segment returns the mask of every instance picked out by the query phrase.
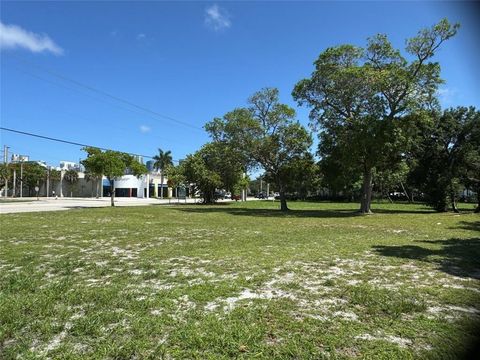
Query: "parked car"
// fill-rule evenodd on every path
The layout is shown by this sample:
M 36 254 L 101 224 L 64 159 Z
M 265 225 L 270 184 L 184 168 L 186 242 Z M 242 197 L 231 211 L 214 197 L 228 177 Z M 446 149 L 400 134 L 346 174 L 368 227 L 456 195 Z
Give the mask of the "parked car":
M 224 198 L 227 199 L 231 199 L 232 198 L 232 194 L 227 192 L 226 194 L 225 192 Z
M 255 197 L 259 199 L 265 199 L 267 197 L 265 193 L 261 192 L 262 193 L 258 193 Z
M 239 195 L 231 195 L 231 199 L 237 201 L 241 200 L 241 196 Z

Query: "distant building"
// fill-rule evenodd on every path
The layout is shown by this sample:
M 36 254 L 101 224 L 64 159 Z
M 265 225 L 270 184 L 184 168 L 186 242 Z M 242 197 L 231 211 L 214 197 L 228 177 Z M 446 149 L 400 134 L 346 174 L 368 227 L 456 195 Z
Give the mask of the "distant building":
M 146 162 L 146 166 L 148 171 L 151 172 L 155 171 L 155 162 L 154 160 L 150 160 Z
M 11 161 L 12 162 L 28 162 L 29 160 L 29 156 L 25 155 L 16 154 L 12 154 Z
M 79 171 L 81 170 L 80 165 L 74 162 L 66 161 L 60 161 L 60 170 L 66 171 L 67 170 L 74 170 Z

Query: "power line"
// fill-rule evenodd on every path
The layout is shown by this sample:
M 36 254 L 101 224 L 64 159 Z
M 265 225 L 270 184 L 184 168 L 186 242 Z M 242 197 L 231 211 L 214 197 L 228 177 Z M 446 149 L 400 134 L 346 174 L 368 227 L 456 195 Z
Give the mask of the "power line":
M 100 147 L 98 146 L 85 144 L 68 140 L 56 138 L 51 137 L 37 134 L 3 127 L 0 127 L 0 130 L 19 134 L 33 137 L 40 138 L 46 140 L 57 142 L 78 146 L 85 147 L 91 147 L 106 151 L 109 150 L 116 151 L 135 156 L 140 156 L 146 158 L 153 159 L 153 157 L 145 155 L 115 150 L 107 148 Z M 175 162 L 180 162 L 177 160 L 172 160 Z
M 140 105 L 138 105 L 130 101 L 94 87 L 83 83 L 54 71 L 34 63 L 19 56 L 14 54 L 11 54 L 16 58 L 25 63 L 29 63 L 31 65 L 46 72 L 51 75 L 60 79 L 71 83 L 75 85 L 109 98 L 128 105 L 135 108 L 164 119 L 174 122 L 193 129 L 203 131 L 203 129 L 191 124 L 157 112 Z M 38 78 L 43 80 L 48 81 L 39 77 Z

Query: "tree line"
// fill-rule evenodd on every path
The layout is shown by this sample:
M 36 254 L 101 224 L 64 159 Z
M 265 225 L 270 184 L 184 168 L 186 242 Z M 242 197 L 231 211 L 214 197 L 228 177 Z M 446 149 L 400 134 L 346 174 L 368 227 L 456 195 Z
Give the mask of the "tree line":
M 40 186 L 48 181 L 50 185 L 50 189 L 54 189 L 61 181 L 61 171 L 43 166 L 36 162 L 16 162 L 7 164 L 4 163 L 0 164 L 0 187 L 4 187 L 8 181 L 13 196 L 18 196 L 20 193 L 20 189 L 22 186 L 27 189 L 25 195 L 28 196 L 36 195 L 35 188 Z M 70 169 L 65 171 L 63 178 L 68 186 L 71 195 L 73 191 L 73 187 L 78 181 L 78 174 L 75 170 Z M 88 172 L 86 175 L 87 181 L 91 181 L 92 179 L 88 177 Z M 13 193 L 13 189 L 15 189 L 15 193 Z
M 298 82 L 292 92 L 293 99 L 301 106 L 308 106 L 311 130 L 318 135 L 317 162 L 311 152 L 312 134 L 296 120 L 295 110 L 279 101 L 279 91 L 274 88 L 265 88 L 252 95 L 245 106 L 236 108 L 204 125 L 212 140 L 195 153 L 188 156 L 180 165 L 169 170 L 175 183 L 193 183 L 200 189 L 206 203 L 214 202 L 216 188 L 231 190 L 246 187 L 244 174 L 256 168 L 265 171 L 264 179 L 272 183 L 280 195 L 280 210 L 287 211 L 287 193 L 298 190 L 315 192 L 320 187 L 328 189 L 330 194 L 340 193 L 360 201 L 360 213 L 370 213 L 373 193 L 377 191 L 389 197 L 392 190 L 400 190 L 412 202 L 415 195 L 439 211 L 457 210 L 458 192 L 463 186 L 476 191 L 478 204 L 476 211 L 480 211 L 480 113 L 474 107 L 460 107 L 442 110 L 437 96 L 439 87 L 443 82 L 440 76 L 440 64 L 431 60 L 442 44 L 457 34 L 459 26 L 444 19 L 430 28 L 420 30 L 416 36 L 406 40 L 405 55 L 393 47 L 386 35 L 380 34 L 369 38 L 365 47 L 343 45 L 326 49 L 317 59 L 311 76 Z
M 161 171 L 162 197 L 164 177 L 168 176 L 168 185 L 172 187 L 190 186 L 193 193 L 200 191 L 205 203 L 214 203 L 218 189 L 236 192 L 248 188 L 248 173 L 258 169 L 264 172 L 263 178 L 279 193 L 281 211 L 288 211 L 287 199 L 290 193 L 318 193 L 319 189 L 326 189 L 330 197 L 339 196 L 360 202 L 359 212 L 366 214 L 371 212 L 372 196 L 376 193 L 391 199 L 391 192 L 401 192 L 409 201 L 422 200 L 438 211 L 457 210 L 459 189 L 468 188 L 476 192 L 477 202 L 476 212 L 480 212 L 480 112 L 472 107 L 441 109 L 438 97 L 438 88 L 444 82 L 440 76 L 440 64 L 432 59 L 444 42 L 455 36 L 460 26 L 443 19 L 432 27 L 420 30 L 417 35 L 407 40 L 404 54 L 393 46 L 385 35 L 379 34 L 367 39 L 366 46 L 342 45 L 325 49 L 316 60 L 310 77 L 299 81 L 293 88 L 292 96 L 298 105 L 309 107 L 309 130 L 300 123 L 293 108 L 280 102 L 278 88 L 264 88 L 249 97 L 247 103 L 207 122 L 204 127 L 210 137 L 210 141 L 177 165 L 173 165 L 171 153 L 160 150 L 154 157 L 155 167 Z M 146 167 L 130 155 L 119 152 L 86 147 L 87 157 L 82 163 L 91 179 L 106 177 L 110 183 L 111 204 L 114 205 L 114 180 L 128 172 L 138 176 L 147 172 Z M 318 138 L 318 146 L 315 155 L 310 151 L 315 134 Z

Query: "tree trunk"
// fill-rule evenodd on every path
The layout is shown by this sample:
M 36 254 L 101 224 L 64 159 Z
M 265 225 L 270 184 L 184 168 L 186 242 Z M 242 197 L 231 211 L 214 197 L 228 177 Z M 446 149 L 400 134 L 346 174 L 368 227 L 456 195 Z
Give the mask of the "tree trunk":
M 163 172 L 162 170 L 161 177 L 161 185 L 160 194 L 160 198 L 163 199 L 163 185 L 164 179 Z
M 115 192 L 114 179 L 111 179 L 110 182 L 110 189 L 111 205 L 112 207 L 115 206 L 114 201 Z
M 476 213 L 480 213 L 480 191 L 477 191 L 477 206 L 474 212 Z
M 363 177 L 362 195 L 361 202 L 360 213 L 365 214 L 371 214 L 371 208 L 372 186 L 372 177 L 373 179 L 372 169 L 365 169 L 365 171 Z
M 405 196 L 406 196 L 409 203 L 412 203 L 413 202 L 407 192 L 402 181 L 400 183 Z M 413 199 L 413 196 L 412 197 Z
M 394 202 L 391 198 L 389 194 L 389 192 L 387 192 L 387 195 L 386 193 L 388 200 L 391 201 L 389 202 L 393 204 Z
M 459 213 L 459 211 L 457 207 L 456 198 L 455 188 L 454 187 L 452 183 L 450 186 L 450 198 L 452 207 L 452 211 L 456 213 Z
M 280 199 L 280 210 L 283 212 L 285 212 L 289 210 L 286 199 L 285 194 L 285 190 L 283 184 L 279 183 L 278 184 Z
M 99 196 L 99 188 L 101 183 L 101 179 L 99 179 L 97 180 L 96 189 L 96 197 L 98 200 Z

